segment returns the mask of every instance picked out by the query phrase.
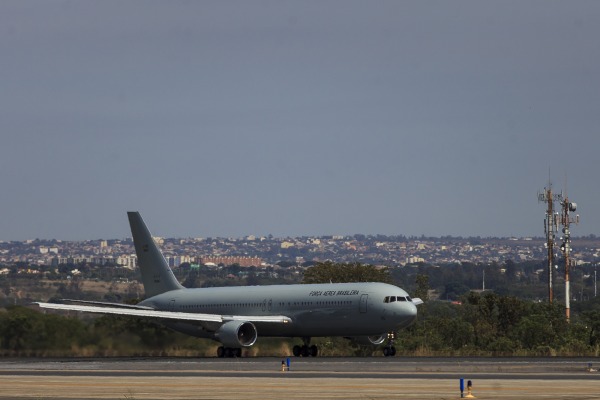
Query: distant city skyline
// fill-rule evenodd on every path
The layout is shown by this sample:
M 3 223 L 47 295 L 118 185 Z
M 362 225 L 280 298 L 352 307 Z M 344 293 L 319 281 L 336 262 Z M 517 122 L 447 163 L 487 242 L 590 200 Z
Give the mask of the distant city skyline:
M 124 238 L 130 235 L 126 211 L 140 211 L 154 236 L 169 237 L 305 236 L 371 234 L 426 236 L 543 237 L 544 206 L 536 200 L 551 176 L 555 190 L 565 190 L 577 204 L 582 223 L 572 228 L 573 236 L 600 234 L 600 186 L 597 181 L 600 140 L 600 3 L 591 1 L 550 2 L 544 1 L 439 2 L 326 0 L 317 2 L 271 1 L 96 1 L 88 2 L 11 0 L 0 2 L 0 40 L 2 89 L 0 93 L 0 240 L 50 239 L 73 240 Z
M 547 253 L 543 238 L 528 239 L 427 238 L 367 237 L 358 235 L 354 238 L 343 237 L 279 238 L 252 239 L 234 238 L 215 238 L 211 240 L 192 238 L 155 238 L 170 266 L 176 267 L 183 263 L 214 264 L 253 266 L 271 265 L 281 261 L 303 264 L 307 262 L 330 260 L 337 262 L 356 262 L 394 266 L 419 263 L 440 264 L 465 263 L 494 263 L 535 261 L 542 266 Z M 108 240 L 51 242 L 47 241 L 0 242 L 0 265 L 17 265 L 24 266 L 69 264 L 120 265 L 132 268 L 137 264 L 132 239 L 122 240 Z M 599 253 L 600 238 L 573 240 L 572 262 L 578 265 L 596 265 Z M 558 256 L 558 264 L 562 266 L 563 258 Z

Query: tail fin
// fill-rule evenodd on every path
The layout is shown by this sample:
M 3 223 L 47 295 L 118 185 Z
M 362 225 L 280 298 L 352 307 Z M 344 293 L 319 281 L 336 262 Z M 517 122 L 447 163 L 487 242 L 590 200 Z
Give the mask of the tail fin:
M 179 284 L 173 273 L 167 264 L 164 257 L 154 241 L 139 212 L 127 212 L 129 221 L 142 278 L 145 291 L 146 297 L 151 297 L 172 290 L 183 289 L 183 286 Z

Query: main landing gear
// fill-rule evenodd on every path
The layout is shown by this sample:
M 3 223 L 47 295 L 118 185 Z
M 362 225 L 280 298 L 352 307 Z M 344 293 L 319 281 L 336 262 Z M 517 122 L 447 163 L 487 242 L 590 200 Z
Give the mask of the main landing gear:
M 217 350 L 217 357 L 220 358 L 230 358 L 237 357 L 237 358 L 241 357 L 241 348 L 232 348 L 221 346 L 219 346 Z
M 293 355 L 297 357 L 301 356 L 304 357 L 316 357 L 318 354 L 318 347 L 315 345 L 310 345 L 310 336 L 302 338 L 304 343 L 302 346 L 296 345 L 293 348 Z
M 388 341 L 386 345 L 383 349 L 383 355 L 386 357 L 392 357 L 396 355 L 396 349 L 394 346 L 394 342 L 396 338 L 396 332 L 392 332 L 394 331 L 388 333 L 387 338 Z

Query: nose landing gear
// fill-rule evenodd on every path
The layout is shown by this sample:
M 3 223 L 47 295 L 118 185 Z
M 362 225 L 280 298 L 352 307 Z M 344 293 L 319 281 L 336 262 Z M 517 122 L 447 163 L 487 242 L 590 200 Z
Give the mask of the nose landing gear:
M 393 331 L 388 333 L 387 338 L 387 343 L 385 347 L 383 349 L 383 355 L 386 357 L 392 357 L 396 355 L 396 349 L 394 346 L 394 342 L 396 338 L 396 332 Z

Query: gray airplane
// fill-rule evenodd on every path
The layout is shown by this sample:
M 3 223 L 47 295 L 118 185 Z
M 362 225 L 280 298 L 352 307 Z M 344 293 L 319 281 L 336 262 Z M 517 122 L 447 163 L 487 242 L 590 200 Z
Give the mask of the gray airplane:
M 222 343 L 217 352 L 218 357 L 240 357 L 242 348 L 252 346 L 259 337 L 302 337 L 303 346 L 294 345 L 293 352 L 295 356 L 318 356 L 318 347 L 310 344 L 311 337 L 342 336 L 361 344 L 379 345 L 388 340 L 382 352 L 386 356 L 394 356 L 396 352 L 394 345 L 395 332 L 410 325 L 416 318 L 418 304 L 423 303 L 419 298 L 412 299 L 402 288 L 382 283 L 340 283 L 204 288 L 185 288 L 176 279 L 138 212 L 128 212 L 129 220 L 145 292 L 147 298 L 136 305 L 132 305 L 87 301 L 71 301 L 79 304 L 36 303 L 42 308 L 154 318 L 174 330 L 198 337 L 212 339 Z

